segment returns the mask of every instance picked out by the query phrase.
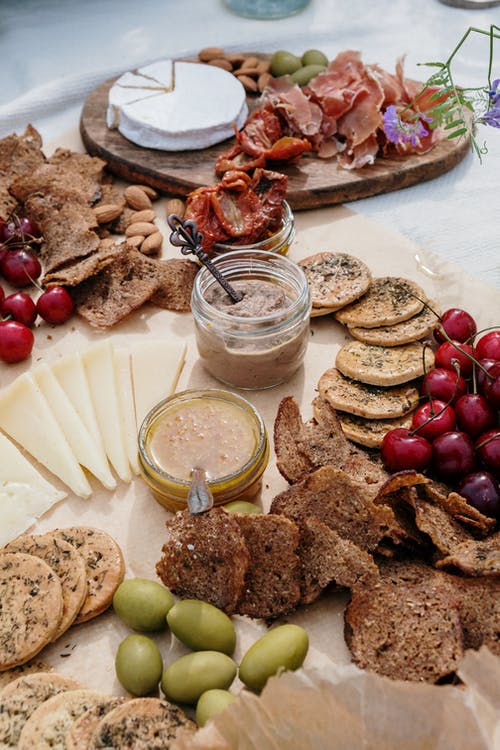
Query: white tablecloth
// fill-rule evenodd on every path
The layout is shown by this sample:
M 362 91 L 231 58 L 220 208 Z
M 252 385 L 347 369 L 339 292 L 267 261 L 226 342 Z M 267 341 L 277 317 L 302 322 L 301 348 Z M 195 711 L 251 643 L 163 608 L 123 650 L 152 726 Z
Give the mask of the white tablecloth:
M 0 7 L 0 45 L 2 77 L 2 97 L 0 107 L 0 136 L 15 130 L 19 132 L 31 120 L 46 139 L 54 140 L 77 121 L 86 95 L 96 84 L 124 70 L 162 57 L 194 52 L 205 46 L 267 50 L 286 48 L 298 53 L 315 46 L 332 56 L 344 48 L 360 49 L 366 62 L 377 62 L 391 71 L 398 56 L 405 53 L 407 74 L 423 79 L 428 71 L 417 66 L 421 62 L 446 59 L 469 25 L 487 29 L 492 22 L 500 26 L 500 8 L 466 10 L 454 8 L 435 0 L 376 0 L 312 0 L 307 9 L 293 17 L 270 21 L 249 20 L 232 14 L 220 0 L 69 0 L 2 0 Z M 489 152 L 481 163 L 470 153 L 460 165 L 444 176 L 398 192 L 356 201 L 351 207 L 408 237 L 424 249 L 454 262 L 481 280 L 500 287 L 500 270 L 498 228 L 498 177 L 500 170 L 500 131 L 482 126 L 478 137 L 487 141 Z M 484 85 L 487 71 L 487 39 L 474 34 L 458 57 L 454 69 L 456 81 L 464 85 Z M 493 78 L 500 77 L 500 65 L 493 72 Z

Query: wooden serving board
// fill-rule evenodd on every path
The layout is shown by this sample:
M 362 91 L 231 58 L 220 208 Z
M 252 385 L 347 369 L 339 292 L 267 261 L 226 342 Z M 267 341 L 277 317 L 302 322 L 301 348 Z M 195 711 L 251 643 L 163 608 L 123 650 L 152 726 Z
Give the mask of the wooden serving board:
M 443 140 L 428 153 L 419 156 L 380 158 L 371 166 L 356 170 L 346 170 L 337 166 L 336 158 L 321 159 L 312 154 L 303 155 L 295 164 L 277 164 L 275 168 L 289 176 L 287 199 L 293 209 L 306 209 L 341 203 L 401 189 L 436 177 L 450 170 L 461 161 L 469 150 L 468 139 Z M 110 130 L 106 124 L 106 113 L 109 90 L 115 78 L 100 85 L 88 97 L 81 112 L 80 129 L 83 142 L 88 152 L 105 160 L 111 172 L 129 181 L 147 184 L 169 194 L 184 196 L 197 187 L 218 183 L 214 168 L 217 157 L 229 149 L 232 143 L 231 139 L 204 150 L 169 152 L 139 147 L 126 139 L 116 130 Z M 254 96 L 249 101 L 250 107 L 255 106 L 256 100 Z

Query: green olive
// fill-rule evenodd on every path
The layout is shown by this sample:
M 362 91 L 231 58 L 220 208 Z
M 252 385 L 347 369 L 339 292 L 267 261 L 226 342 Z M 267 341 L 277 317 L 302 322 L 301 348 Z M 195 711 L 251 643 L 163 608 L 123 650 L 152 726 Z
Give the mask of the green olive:
M 325 67 L 328 65 L 329 61 L 326 55 L 322 51 L 315 49 L 310 49 L 303 53 L 301 60 L 303 66 L 315 65 L 319 65 Z
M 291 77 L 294 82 L 300 86 L 303 86 L 309 83 L 312 79 L 325 70 L 325 66 L 313 64 L 312 64 L 302 67 L 292 74 Z
M 222 506 L 224 510 L 233 513 L 255 514 L 262 513 L 261 508 L 256 504 L 251 502 L 245 501 L 240 501 L 236 500 L 226 504 Z
M 227 655 L 216 651 L 209 650 L 190 653 L 177 659 L 164 670 L 161 682 L 162 691 L 168 699 L 178 703 L 194 705 L 205 691 L 212 689 L 228 689 L 236 675 L 237 667 L 234 661 Z
M 226 690 L 218 689 L 212 689 L 204 692 L 200 697 L 196 706 L 196 719 L 198 726 L 202 727 L 213 716 L 224 711 L 227 706 L 236 700 L 236 696 Z
M 273 76 L 281 76 L 293 73 L 300 68 L 302 64 L 300 58 L 289 52 L 284 50 L 280 50 L 273 53 L 270 63 L 270 71 Z
M 157 690 L 162 675 L 163 665 L 162 656 L 155 642 L 146 636 L 134 634 L 125 638 L 118 647 L 115 659 L 115 669 L 118 680 L 125 689 L 136 696 L 145 696 Z
M 252 645 L 245 654 L 241 662 L 239 670 L 239 676 L 242 682 L 251 690 L 258 691 L 262 689 L 269 678 L 280 670 L 296 670 L 301 666 L 307 654 L 309 644 L 307 632 L 299 626 L 292 624 L 284 624 L 269 631 Z
M 135 578 L 123 581 L 118 587 L 113 598 L 113 606 L 116 613 L 124 623 L 135 630 L 147 632 L 159 631 L 166 628 L 166 614 L 174 604 L 175 600 L 170 591 L 159 583 L 148 579 Z
M 233 653 L 236 642 L 236 634 L 234 626 L 231 620 L 224 612 L 213 605 L 203 601 L 192 599 L 186 599 L 178 602 L 171 608 L 167 615 L 167 622 L 170 629 L 177 638 L 192 650 L 197 651 L 219 651 L 229 655 Z

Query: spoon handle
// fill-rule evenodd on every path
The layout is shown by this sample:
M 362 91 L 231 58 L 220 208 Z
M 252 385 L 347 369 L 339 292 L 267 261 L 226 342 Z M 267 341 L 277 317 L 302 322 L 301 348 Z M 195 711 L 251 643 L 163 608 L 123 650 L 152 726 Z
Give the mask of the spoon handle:
M 213 496 L 208 486 L 206 474 L 205 470 L 199 466 L 192 469 L 191 482 L 187 499 L 188 508 L 191 515 L 195 515 L 203 513 L 209 510 L 213 505 Z

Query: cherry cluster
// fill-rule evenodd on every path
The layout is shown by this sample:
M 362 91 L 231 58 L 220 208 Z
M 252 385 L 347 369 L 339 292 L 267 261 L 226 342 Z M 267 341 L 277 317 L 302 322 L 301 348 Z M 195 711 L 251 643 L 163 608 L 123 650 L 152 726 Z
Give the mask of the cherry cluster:
M 476 323 L 469 313 L 458 308 L 452 308 L 444 313 L 434 332 L 434 338 L 439 345 L 435 353 L 435 368 L 424 375 L 421 387 L 422 404 L 414 412 L 410 429 L 400 428 L 389 431 L 384 438 L 381 449 L 382 458 L 387 468 L 393 472 L 408 469 L 427 471 L 433 476 L 449 484 L 473 506 L 485 515 L 500 520 L 500 432 L 499 421 L 500 399 L 500 328 L 478 334 Z
M 34 345 L 34 335 L 32 329 L 38 317 L 51 324 L 56 325 L 64 323 L 71 317 L 74 307 L 71 297 L 65 288 L 56 285 L 43 290 L 37 281 L 42 273 L 41 265 L 34 248 L 41 242 L 41 232 L 35 223 L 27 217 L 14 216 L 6 221 L 0 218 L 0 275 L 8 284 L 16 289 L 31 288 L 41 292 L 36 300 L 25 291 L 17 291 L 7 295 L 0 284 L 0 360 L 9 363 L 19 362 L 30 356 Z

